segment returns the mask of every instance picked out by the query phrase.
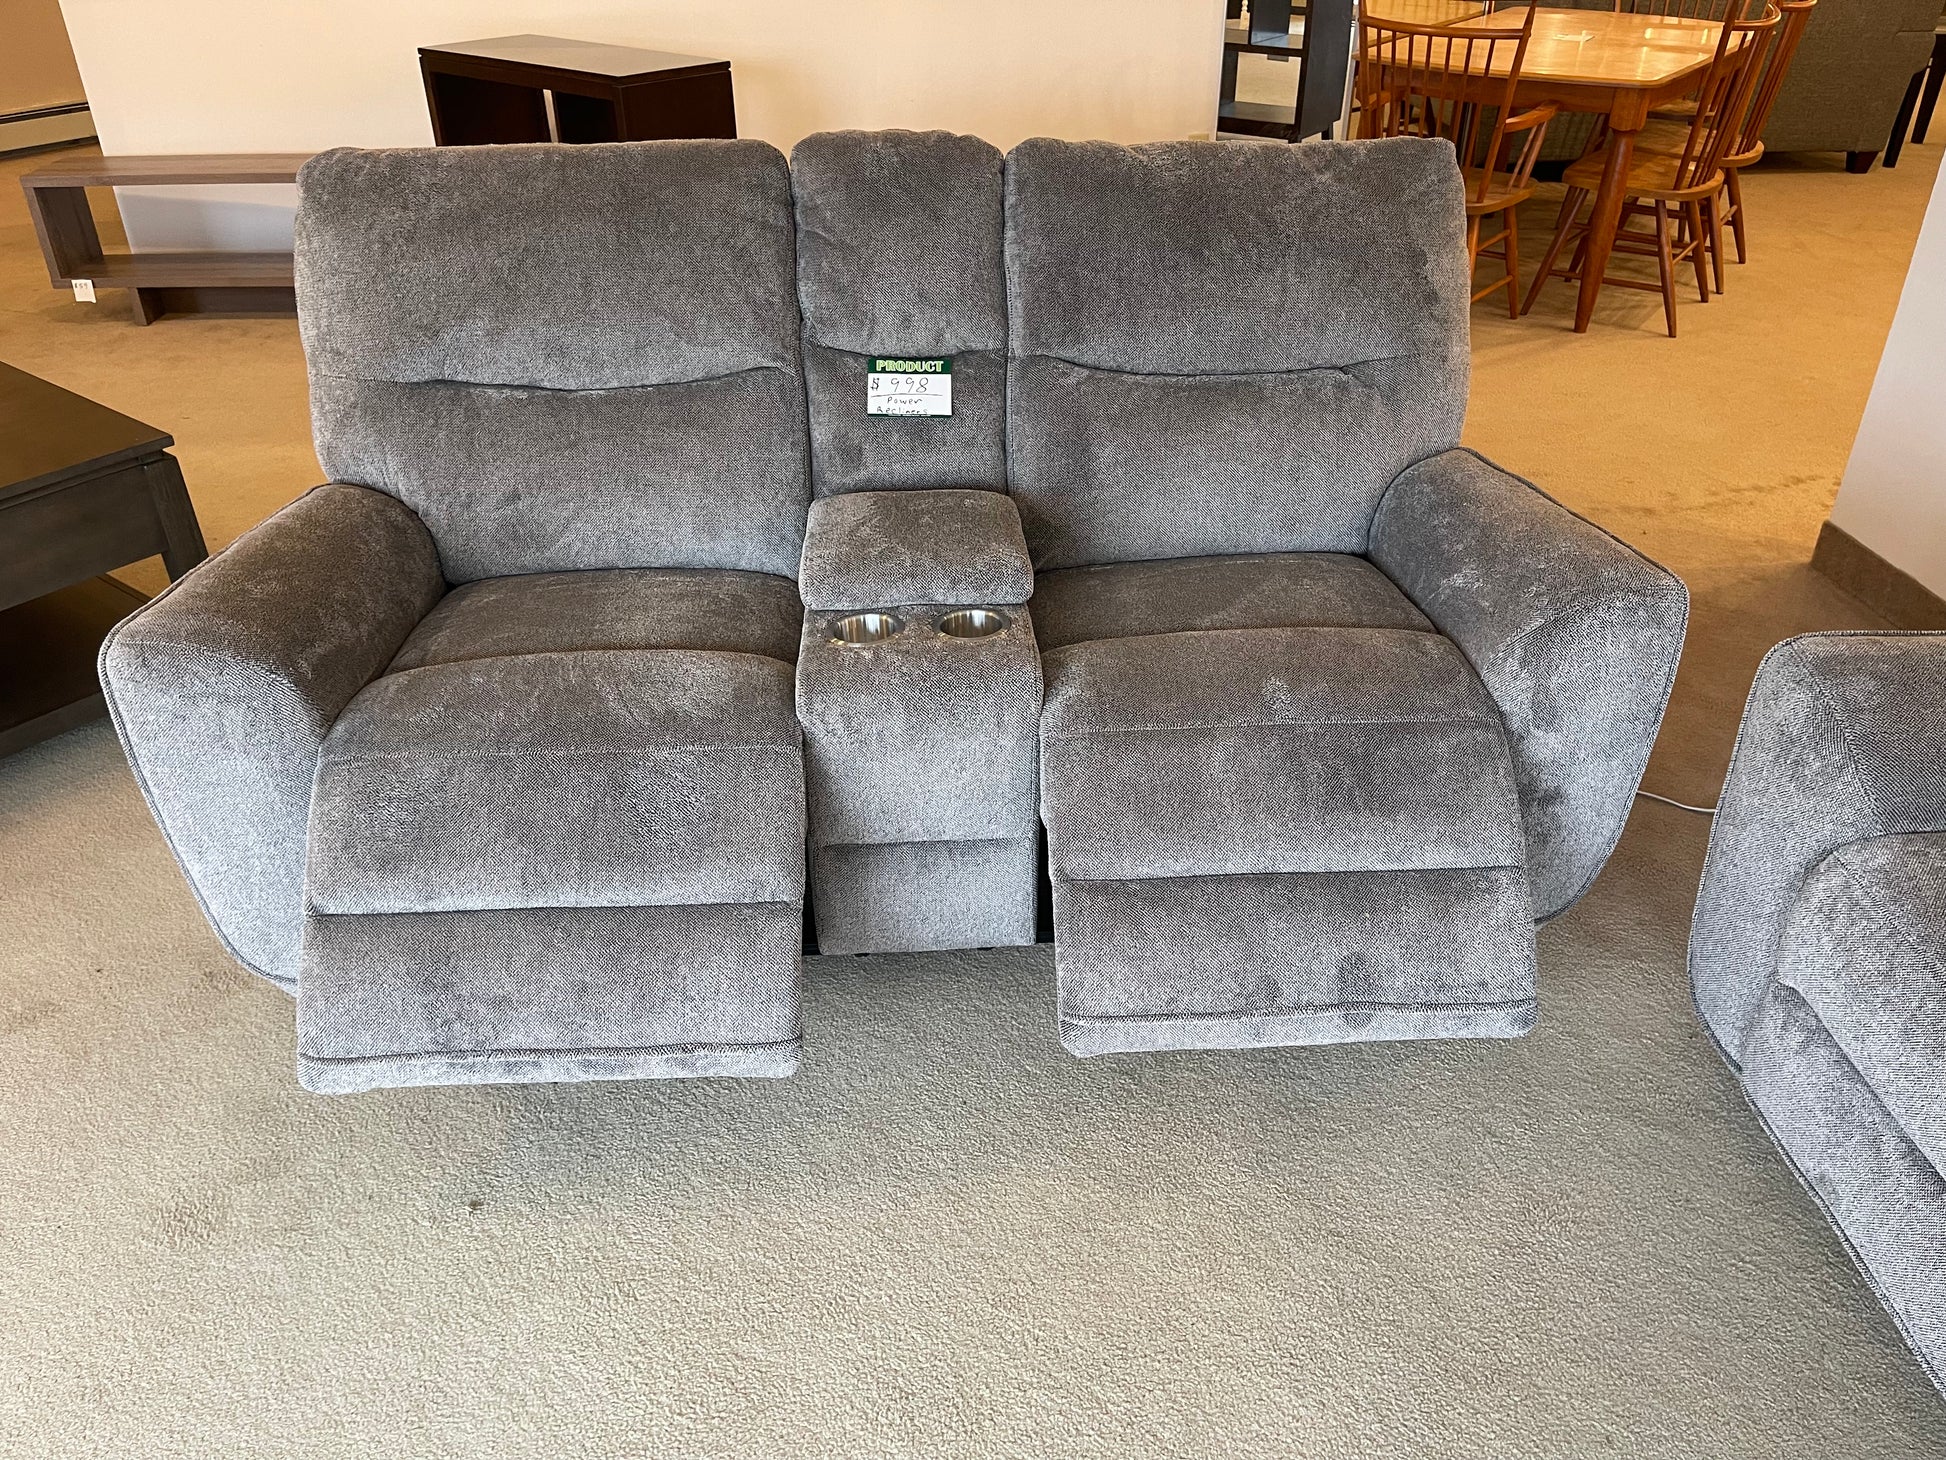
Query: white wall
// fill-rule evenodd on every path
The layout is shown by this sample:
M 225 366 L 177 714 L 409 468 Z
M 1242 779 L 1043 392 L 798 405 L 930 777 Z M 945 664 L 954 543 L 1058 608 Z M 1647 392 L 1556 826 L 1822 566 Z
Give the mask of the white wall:
M 1222 0 L 632 0 L 627 5 L 566 0 L 63 0 L 64 13 L 106 153 L 309 151 L 336 145 L 417 145 L 431 141 L 416 53 L 417 46 L 516 33 L 542 33 L 730 59 L 741 133 L 786 148 L 808 132 L 841 127 L 944 128 L 978 134 L 1005 148 L 1030 134 L 1129 141 L 1182 137 L 1212 128 L 1220 60 Z M 155 190 L 123 190 L 123 213 L 137 246 L 288 247 L 290 198 L 287 190 Z
M 1937 594 L 1946 597 L 1946 169 L 1935 186 L 1868 404 L 1830 519 L 1835 525 Z

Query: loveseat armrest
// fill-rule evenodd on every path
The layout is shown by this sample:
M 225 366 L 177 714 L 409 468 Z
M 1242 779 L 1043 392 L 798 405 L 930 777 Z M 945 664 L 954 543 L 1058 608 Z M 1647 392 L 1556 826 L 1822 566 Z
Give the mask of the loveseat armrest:
M 294 985 L 301 936 L 306 827 L 313 780 L 323 739 L 345 705 L 384 668 L 445 589 L 432 539 L 418 517 L 398 500 L 368 488 L 338 484 L 315 488 L 185 576 L 114 629 L 101 648 L 100 673 L 110 713 L 141 790 L 214 931 L 240 963 L 286 986 Z
M 1375 515 L 1368 555 L 1466 655 L 1501 710 L 1512 745 L 1537 918 L 1548 919 L 1571 907 L 1598 874 L 1621 835 L 1671 691 L 1686 627 L 1689 595 L 1680 579 L 1518 478 L 1469 451 L 1455 448 L 1411 466 L 1391 483 Z
M 1817 633 L 1784 641 L 1768 652 L 1755 677 L 1712 829 L 1689 945 L 1690 973 L 1699 1012 L 1725 1055 L 1737 1064 L 1744 1036 L 1776 968 L 1783 930 L 1813 868 L 1841 846 L 1869 838 L 1946 829 L 1946 633 Z
M 810 509 L 799 577 L 800 596 L 809 610 L 843 610 L 914 604 L 1014 606 L 1026 603 L 1032 593 L 1033 570 L 1018 511 L 1005 493 L 975 489 L 855 491 L 816 500 Z

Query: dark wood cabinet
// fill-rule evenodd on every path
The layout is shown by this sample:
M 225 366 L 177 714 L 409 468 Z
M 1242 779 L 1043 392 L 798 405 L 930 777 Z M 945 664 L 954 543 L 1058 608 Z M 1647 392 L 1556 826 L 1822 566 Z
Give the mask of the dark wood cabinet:
M 436 144 L 444 146 L 557 141 L 571 143 L 736 137 L 736 124 L 729 61 L 535 35 L 519 35 L 421 48 L 419 54 Z

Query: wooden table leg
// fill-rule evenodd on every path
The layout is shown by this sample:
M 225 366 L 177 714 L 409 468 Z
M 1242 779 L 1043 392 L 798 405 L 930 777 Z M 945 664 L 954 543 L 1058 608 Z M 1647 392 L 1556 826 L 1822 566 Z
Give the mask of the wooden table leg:
M 142 466 L 164 539 L 163 562 L 172 582 L 208 557 L 207 549 L 178 464 L 172 456 L 165 453 Z
M 1635 135 L 1641 124 L 1637 122 L 1635 129 L 1620 130 L 1612 117 L 1607 159 L 1599 189 L 1592 206 L 1574 327 L 1576 333 L 1587 331 L 1601 287 L 1625 198 L 1625 180 L 1631 163 Z

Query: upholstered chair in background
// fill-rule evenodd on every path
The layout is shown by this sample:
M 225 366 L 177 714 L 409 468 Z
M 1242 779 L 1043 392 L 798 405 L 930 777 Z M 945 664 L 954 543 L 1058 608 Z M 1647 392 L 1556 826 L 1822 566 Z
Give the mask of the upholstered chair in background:
M 1703 1023 L 1782 1151 L 1829 1217 L 1934 1380 L 1946 1384 L 1946 937 L 1946 634 L 1832 633 L 1791 639 L 1771 650 L 1754 681 L 1712 833 L 1689 946 L 1690 973 Z
M 1688 596 L 1679 580 L 1522 481 L 1457 445 L 1467 400 L 1469 288 L 1462 181 L 1447 143 L 1412 138 L 1285 147 L 1184 143 L 1130 147 L 1034 139 L 1007 159 L 1008 472 L 1038 576 L 1031 611 L 1047 689 L 1041 721 L 1041 807 L 1051 863 L 1061 1038 L 1075 1052 L 1525 1033 L 1536 1019 L 1534 928 L 1583 894 L 1618 840 L 1669 693 L 1684 633 Z
M 137 612 L 104 646 L 102 667 L 113 715 L 140 783 L 212 925 L 239 961 L 297 994 L 299 1077 L 318 1091 L 430 1082 L 789 1073 L 797 1060 L 805 792 L 792 680 L 801 616 L 795 582 L 809 490 L 788 169 L 777 151 L 757 141 L 325 153 L 302 171 L 296 274 L 318 452 L 330 479 Z

